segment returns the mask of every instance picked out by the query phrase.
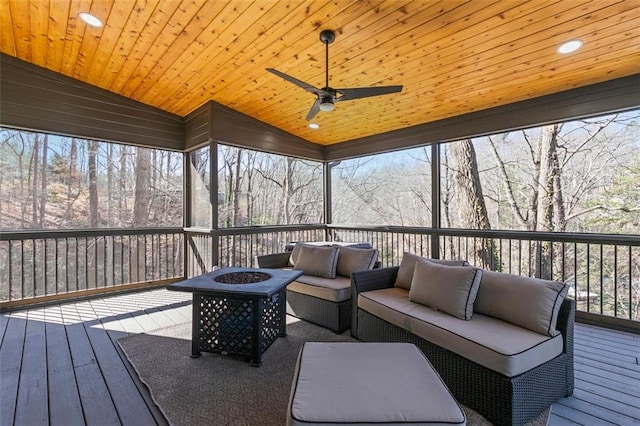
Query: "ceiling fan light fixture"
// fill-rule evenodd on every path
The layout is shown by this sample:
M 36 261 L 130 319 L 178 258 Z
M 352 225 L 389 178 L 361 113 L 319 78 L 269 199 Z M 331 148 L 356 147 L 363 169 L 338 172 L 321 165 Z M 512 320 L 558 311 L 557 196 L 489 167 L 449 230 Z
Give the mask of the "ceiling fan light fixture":
M 85 12 L 83 12 L 79 14 L 79 16 L 85 23 L 93 27 L 102 27 L 103 25 L 102 21 L 100 19 L 93 15 Z
M 330 98 L 323 98 L 318 108 L 322 111 L 330 111 L 334 110 L 335 106 L 333 102 Z
M 576 40 L 571 40 L 561 44 L 556 51 L 560 54 L 566 54 L 575 52 L 583 46 L 583 41 L 579 39 L 574 39 Z

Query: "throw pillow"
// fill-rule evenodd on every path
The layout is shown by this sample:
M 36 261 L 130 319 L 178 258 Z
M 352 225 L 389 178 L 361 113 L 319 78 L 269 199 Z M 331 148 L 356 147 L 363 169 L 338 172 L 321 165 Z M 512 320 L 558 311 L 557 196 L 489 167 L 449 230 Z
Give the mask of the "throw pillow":
M 378 257 L 378 250 L 374 249 L 355 248 L 341 246 L 343 247 L 339 247 L 338 259 L 336 273 L 341 276 L 350 277 L 352 272 L 362 270 L 372 269 Z
M 291 266 L 295 267 L 300 253 L 300 249 L 302 246 L 315 247 L 317 247 L 322 246 L 327 247 L 331 245 L 329 243 L 323 244 L 311 244 L 300 242 L 296 242 L 289 258 L 289 266 Z
M 436 264 L 429 261 L 417 261 L 409 295 L 409 300 L 437 309 L 464 320 L 470 320 L 473 313 L 473 307 L 482 274 L 482 269 L 460 266 L 448 266 Z
M 302 245 L 299 250 L 299 255 L 295 267 L 296 270 L 302 270 L 305 275 L 309 275 L 332 279 L 336 277 L 336 269 L 338 258 L 338 247 L 326 247 Z
M 556 328 L 558 313 L 562 303 L 568 291 L 568 286 L 559 282 L 509 274 L 491 271 L 484 271 L 474 308 L 475 312 L 498 318 L 545 335 L 554 336 L 559 333 Z
M 465 266 L 469 264 L 463 260 L 446 260 L 426 258 L 412 254 L 408 252 L 404 252 L 395 283 L 395 286 L 409 290 L 410 290 L 416 262 L 420 260 L 425 260 L 442 265 L 453 266 Z

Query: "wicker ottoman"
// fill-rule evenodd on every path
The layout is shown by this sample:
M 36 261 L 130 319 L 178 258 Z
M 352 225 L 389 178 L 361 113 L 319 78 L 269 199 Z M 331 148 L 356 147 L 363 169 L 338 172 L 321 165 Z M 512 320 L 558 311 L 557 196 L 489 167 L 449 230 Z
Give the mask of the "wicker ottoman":
M 446 386 L 425 357 L 413 344 L 401 343 L 331 343 L 309 342 L 303 346 L 299 356 L 293 381 L 287 416 L 287 425 L 296 426 L 349 424 L 354 425 L 397 425 L 401 424 L 422 425 L 466 425 L 466 417 Z

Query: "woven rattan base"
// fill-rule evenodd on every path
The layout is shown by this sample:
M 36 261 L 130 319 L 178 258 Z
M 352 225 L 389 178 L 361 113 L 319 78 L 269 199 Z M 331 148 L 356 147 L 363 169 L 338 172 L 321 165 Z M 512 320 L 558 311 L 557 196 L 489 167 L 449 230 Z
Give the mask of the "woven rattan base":
M 363 310 L 358 308 L 357 317 L 357 337 L 364 341 L 401 342 L 413 343 L 422 350 L 459 402 L 475 410 L 493 423 L 503 425 L 521 425 L 534 418 L 559 399 L 572 393 L 572 389 L 568 388 L 568 366 L 568 356 L 565 352 L 552 360 L 514 378 L 509 378 L 470 361 L 465 358 L 422 339 L 411 333 Z
M 291 291 L 287 290 L 287 314 L 313 323 L 329 329 L 337 333 L 341 333 L 350 328 L 351 316 L 351 301 L 335 302 Z
M 169 285 L 167 290 L 193 293 L 192 320 L 192 345 L 191 357 L 198 358 L 203 351 L 229 354 L 247 355 L 252 365 L 257 366 L 261 365 L 261 355 L 279 336 L 286 336 L 286 286 L 301 275 L 302 271 L 259 268 L 230 267 L 219 269 Z
M 201 295 L 196 295 L 196 301 L 199 312 L 198 319 L 197 342 L 197 349 L 196 353 L 205 352 L 240 355 L 248 356 L 254 364 L 260 365 L 260 356 L 279 336 L 284 335 L 285 295 L 284 289 L 269 298 L 253 299 L 244 298 L 240 296 L 236 298 Z

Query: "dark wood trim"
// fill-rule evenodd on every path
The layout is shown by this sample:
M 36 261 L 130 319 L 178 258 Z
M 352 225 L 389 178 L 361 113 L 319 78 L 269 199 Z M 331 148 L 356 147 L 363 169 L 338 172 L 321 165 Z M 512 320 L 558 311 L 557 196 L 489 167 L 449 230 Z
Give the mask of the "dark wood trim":
M 581 311 L 576 311 L 575 316 L 576 322 L 621 331 L 632 333 L 640 335 L 640 321 L 637 321 L 597 314 Z
M 75 301 L 89 298 L 100 297 L 107 295 L 117 294 L 136 291 L 158 287 L 164 287 L 175 282 L 183 281 L 183 277 L 177 278 L 131 284 L 119 286 L 98 288 L 60 294 L 30 298 L 0 303 L 0 313 L 8 312 L 26 307 L 33 308 L 44 306 L 54 303 L 59 303 L 65 301 Z
M 440 144 L 433 144 L 431 147 L 431 189 L 432 195 L 431 199 L 432 217 L 431 228 L 439 230 L 441 227 L 441 184 L 440 186 L 441 178 L 440 148 Z M 435 258 L 439 258 L 440 254 L 440 239 L 434 236 L 430 238 L 431 248 L 431 257 Z
M 513 130 L 634 109 L 640 107 L 640 73 L 630 76 L 544 96 L 489 109 L 363 138 L 343 142 L 327 146 L 325 150 L 325 161 L 331 161 L 437 143 L 450 141 Z
M 184 128 L 185 132 L 184 137 L 184 149 L 190 151 L 194 150 L 208 143 L 211 139 L 211 119 L 210 104 L 206 103 L 196 110 L 189 114 L 184 119 Z
M 31 64 L 5 54 L 0 54 L 0 124 L 7 127 L 120 143 L 175 150 L 182 150 L 184 145 L 183 118 L 167 112 Z
M 250 149 L 318 161 L 324 161 L 324 146 L 310 142 L 304 139 L 284 131 L 220 104 L 209 101 L 212 116 L 211 123 L 212 139 L 224 144 Z

